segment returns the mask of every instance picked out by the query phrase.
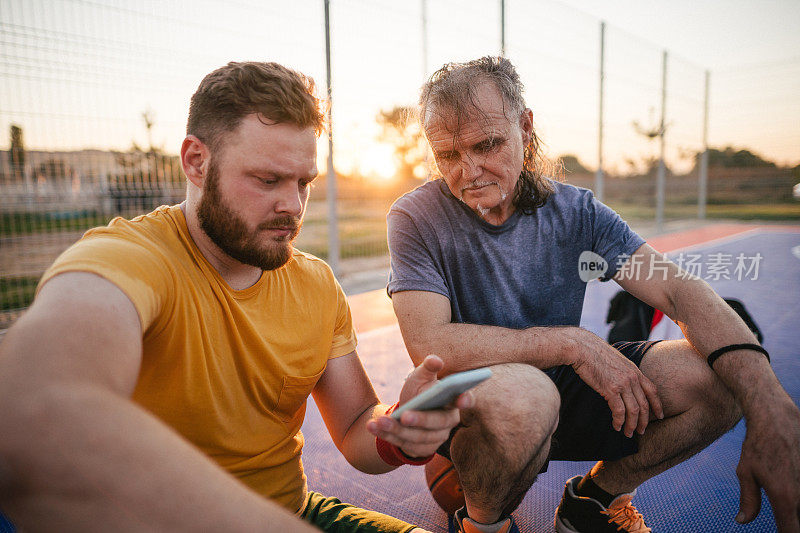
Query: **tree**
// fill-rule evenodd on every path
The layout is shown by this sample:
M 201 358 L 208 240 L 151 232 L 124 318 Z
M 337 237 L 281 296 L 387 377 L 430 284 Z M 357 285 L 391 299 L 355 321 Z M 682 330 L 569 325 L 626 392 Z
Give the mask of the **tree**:
M 153 145 L 152 138 L 152 128 L 154 125 L 155 116 L 154 118 L 154 112 L 148 107 L 141 115 L 144 122 L 147 133 L 150 154 L 157 152 Z
M 154 114 L 149 108 L 141 114 L 147 133 L 149 148 L 145 150 L 133 141 L 129 151 L 115 154 L 116 161 L 123 171 L 106 174 L 108 191 L 116 212 L 139 211 L 152 209 L 159 205 L 174 203 L 182 198 L 184 181 L 179 156 L 166 154 L 162 148 L 154 146 L 152 140 L 152 129 L 155 123 Z
M 426 162 L 427 144 L 418 121 L 413 118 L 414 110 L 413 106 L 396 106 L 389 110 L 381 110 L 376 119 L 383 129 L 378 139 L 394 146 L 394 155 L 399 177 L 404 180 L 423 179 L 427 174 Z
M 586 174 L 591 172 L 587 168 L 582 165 L 578 158 L 575 155 L 567 154 L 559 157 L 562 166 L 566 174 Z
M 709 154 L 708 163 L 710 167 L 723 167 L 727 168 L 736 167 L 776 167 L 775 163 L 765 160 L 756 154 L 746 149 L 736 150 L 729 146 L 721 150 L 709 148 Z M 695 166 L 699 168 L 699 163 L 702 156 L 702 152 L 695 154 Z
M 11 142 L 10 151 L 12 174 L 15 178 L 19 178 L 23 176 L 26 156 L 23 139 L 23 131 L 20 126 L 13 124 L 10 127 L 10 134 Z
M 122 174 L 114 176 L 109 176 L 110 180 L 118 182 L 122 180 L 134 183 L 138 187 L 155 187 L 182 185 L 182 174 L 178 156 L 165 154 L 163 148 L 154 146 L 152 140 L 152 129 L 155 123 L 155 113 L 148 107 L 141 115 L 147 134 L 149 148 L 145 150 L 133 140 L 129 152 L 116 153 L 116 162 L 126 171 Z

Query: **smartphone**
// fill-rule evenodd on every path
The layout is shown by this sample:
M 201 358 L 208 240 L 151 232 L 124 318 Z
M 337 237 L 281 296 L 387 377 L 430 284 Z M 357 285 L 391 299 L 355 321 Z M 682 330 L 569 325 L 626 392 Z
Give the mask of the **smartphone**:
M 452 374 L 442 379 L 432 386 L 419 394 L 392 412 L 390 416 L 399 420 L 403 412 L 410 410 L 416 410 L 420 411 L 438 409 L 447 406 L 462 393 L 477 385 L 492 376 L 490 368 L 481 368 Z

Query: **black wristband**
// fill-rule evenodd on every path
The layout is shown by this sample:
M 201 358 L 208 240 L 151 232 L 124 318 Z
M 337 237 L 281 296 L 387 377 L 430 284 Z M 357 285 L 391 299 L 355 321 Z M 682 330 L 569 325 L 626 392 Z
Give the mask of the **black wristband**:
M 768 352 L 761 346 L 757 344 L 746 343 L 744 344 L 735 344 L 726 346 L 718 349 L 713 352 L 706 358 L 709 365 L 713 370 L 713 364 L 719 357 L 728 352 L 745 349 L 756 351 L 761 353 L 766 357 L 769 363 L 770 359 Z

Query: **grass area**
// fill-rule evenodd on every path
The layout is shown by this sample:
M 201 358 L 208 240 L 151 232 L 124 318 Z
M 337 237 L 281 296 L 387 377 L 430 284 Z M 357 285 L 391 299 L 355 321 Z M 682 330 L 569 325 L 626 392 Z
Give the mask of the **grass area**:
M 97 226 L 106 225 L 112 217 L 100 214 L 94 211 L 82 210 L 84 211 L 64 212 L 20 213 L 0 213 L 0 236 L 8 236 L 32 234 L 55 231 L 84 231 Z
M 0 277 L 0 311 L 6 311 L 24 308 L 28 306 L 33 300 L 34 293 L 40 277 Z
M 385 221 L 386 211 L 371 209 L 355 209 L 357 208 L 344 209 L 340 208 L 338 214 L 339 221 L 358 222 L 366 221 L 383 220 Z M 318 211 L 310 211 L 309 209 L 304 217 L 304 225 L 327 225 L 328 221 L 328 216 L 327 211 L 322 212 Z
M 344 259 L 362 257 L 371 257 L 389 254 L 386 239 L 386 230 L 384 226 L 371 232 L 367 232 L 356 229 L 349 231 L 343 228 L 340 232 L 340 258 Z M 328 257 L 328 248 L 327 235 L 320 235 L 313 239 L 303 239 L 301 231 L 301 236 L 295 244 L 298 249 L 324 259 Z
M 340 258 L 343 259 L 380 256 L 388 254 L 388 247 L 385 241 L 376 241 L 366 242 L 341 242 L 340 253 Z M 313 245 L 308 247 L 298 246 L 299 249 L 303 251 L 327 260 L 328 250 L 327 245 Z
M 709 218 L 725 218 L 747 220 L 778 221 L 783 220 L 796 221 L 800 222 L 800 202 L 792 204 L 759 204 L 737 205 L 717 205 L 711 204 L 707 206 L 707 214 Z
M 795 221 L 800 222 L 800 202 L 794 203 L 777 203 L 769 204 L 765 203 L 751 204 L 707 204 L 706 209 L 706 218 L 711 219 L 720 219 L 758 221 Z M 655 217 L 655 207 L 632 204 L 617 204 L 610 201 L 610 206 L 616 210 L 624 219 L 649 219 Z M 689 219 L 697 216 L 697 205 L 686 205 L 666 204 L 665 209 L 665 218 L 670 219 Z

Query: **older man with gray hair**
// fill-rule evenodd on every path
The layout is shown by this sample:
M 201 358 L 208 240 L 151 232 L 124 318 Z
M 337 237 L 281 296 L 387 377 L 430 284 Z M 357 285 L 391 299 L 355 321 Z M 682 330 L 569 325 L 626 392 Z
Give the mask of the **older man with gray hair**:
M 456 513 L 456 525 L 463 531 L 515 531 L 511 514 L 549 460 L 598 460 L 589 473 L 568 480 L 554 520 L 557 532 L 651 531 L 630 501 L 638 485 L 701 451 L 745 416 L 747 431 L 737 472 L 742 489 L 738 523 L 753 520 L 760 510 L 760 487 L 767 491 L 780 532 L 800 532 L 800 411 L 778 382 L 764 350 L 741 319 L 703 280 L 687 275 L 648 244 L 589 191 L 546 178 L 532 113 L 522 98 L 522 84 L 512 64 L 505 58 L 485 57 L 471 62 L 446 64 L 424 85 L 420 101 L 421 121 L 441 175 L 398 200 L 388 214 L 391 275 L 388 288 L 410 356 L 418 365 L 429 352 L 444 358 L 447 373 L 490 365 L 496 377 L 475 389 L 476 407 L 462 412 L 462 424 L 438 452 L 453 459 L 465 496 L 465 507 Z M 603 274 L 680 324 L 688 340 L 610 344 L 578 326 L 587 282 L 579 273 L 579 257 L 589 251 L 610 266 Z M 668 265 L 664 276 L 625 276 L 626 258 L 648 273 L 650 265 Z

